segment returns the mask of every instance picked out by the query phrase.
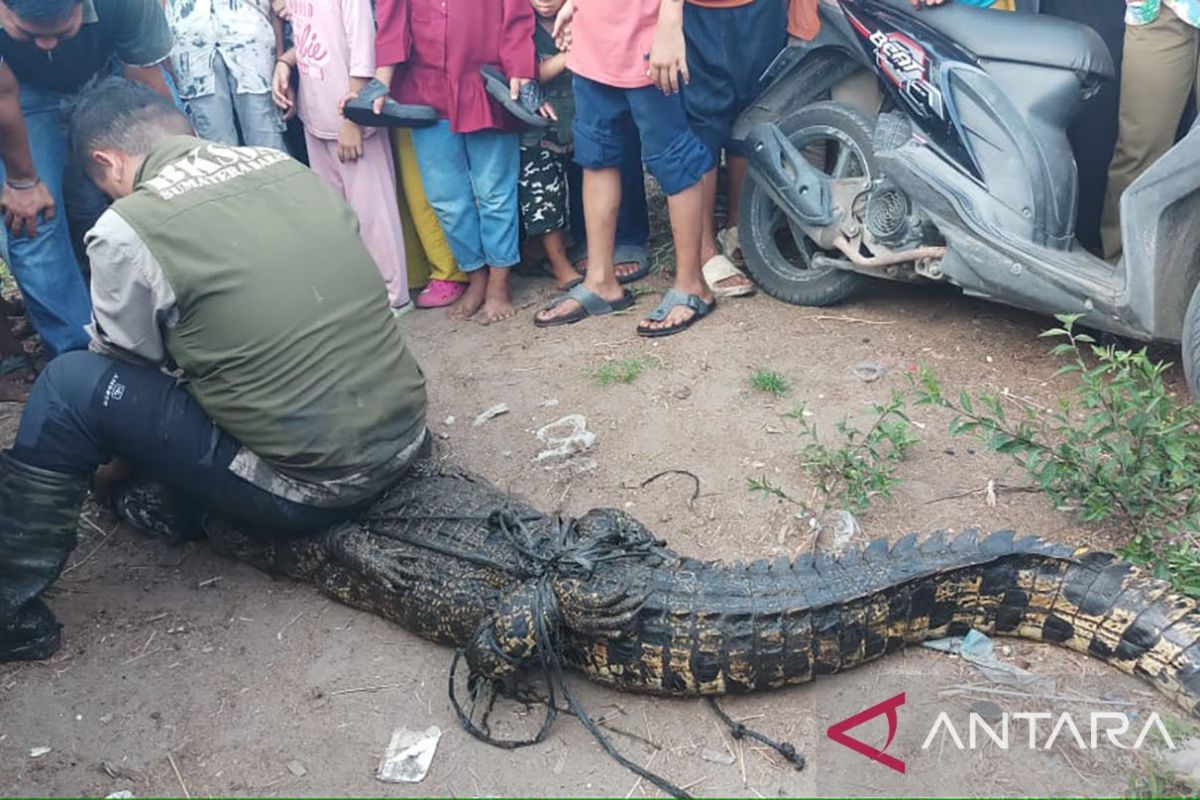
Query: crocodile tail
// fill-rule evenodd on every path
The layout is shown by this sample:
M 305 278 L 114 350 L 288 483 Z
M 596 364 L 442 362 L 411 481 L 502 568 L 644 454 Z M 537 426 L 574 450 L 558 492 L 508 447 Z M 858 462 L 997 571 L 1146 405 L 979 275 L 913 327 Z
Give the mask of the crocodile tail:
M 972 627 L 988 634 L 1011 636 L 1052 643 L 1094 657 L 1143 680 L 1194 715 L 1200 716 L 1200 610 L 1195 599 L 1172 592 L 1169 585 L 1111 554 L 1053 544 L 1034 537 L 1016 539 L 1010 531 L 983 537 L 968 531 L 951 541 L 937 535 L 919 546 L 903 540 L 889 550 L 889 560 L 896 566 L 915 560 L 905 552 L 919 552 L 925 574 L 885 590 L 892 611 L 905 606 L 908 614 L 891 615 L 883 635 L 889 644 L 963 634 Z
M 1200 613 L 1196 599 L 1173 592 L 1168 584 L 1109 553 L 1089 551 L 1083 548 L 1076 550 L 1060 576 L 1060 587 L 1047 612 L 1023 613 L 1022 622 L 1015 631 L 997 623 L 994 633 L 1041 639 L 1102 660 L 1120 670 L 1143 680 L 1193 715 L 1200 716 Z M 1014 575 L 1022 583 L 1035 570 L 1027 570 L 1023 576 L 1019 570 Z M 1056 565 L 1042 570 L 1043 575 L 1057 571 Z

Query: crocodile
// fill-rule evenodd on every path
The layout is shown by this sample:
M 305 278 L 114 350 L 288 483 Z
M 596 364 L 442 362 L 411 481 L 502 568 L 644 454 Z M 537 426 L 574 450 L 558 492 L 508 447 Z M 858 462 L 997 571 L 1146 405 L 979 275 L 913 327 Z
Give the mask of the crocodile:
M 557 663 L 617 690 L 672 696 L 712 696 L 774 689 L 857 667 L 921 640 L 963 634 L 970 630 L 1052 643 L 1097 658 L 1145 681 L 1193 716 L 1200 716 L 1200 611 L 1197 600 L 1173 592 L 1170 586 L 1110 554 L 1001 531 L 985 535 L 975 531 L 876 541 L 836 556 L 817 552 L 771 562 L 723 563 L 680 556 L 624 511 L 597 508 L 575 518 L 542 514 L 470 474 L 433 461 L 420 463 L 407 478 L 349 523 L 303 538 L 276 538 L 214 522 L 206 530 L 216 547 L 265 571 L 307 581 L 342 603 L 380 615 L 431 641 L 460 648 L 473 678 L 505 683 L 552 654 Z

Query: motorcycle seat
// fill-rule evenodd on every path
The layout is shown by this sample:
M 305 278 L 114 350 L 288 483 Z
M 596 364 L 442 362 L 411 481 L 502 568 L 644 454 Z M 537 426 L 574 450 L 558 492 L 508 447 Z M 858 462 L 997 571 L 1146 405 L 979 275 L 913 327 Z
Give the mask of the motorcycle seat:
M 996 61 L 1005 61 L 1070 70 L 1104 80 L 1116 80 L 1116 71 L 1111 54 L 1099 34 L 1091 27 L 1056 17 L 995 11 L 948 3 L 942 6 L 915 9 L 911 0 L 876 0 L 884 5 L 907 13 L 953 41 L 979 58 Z

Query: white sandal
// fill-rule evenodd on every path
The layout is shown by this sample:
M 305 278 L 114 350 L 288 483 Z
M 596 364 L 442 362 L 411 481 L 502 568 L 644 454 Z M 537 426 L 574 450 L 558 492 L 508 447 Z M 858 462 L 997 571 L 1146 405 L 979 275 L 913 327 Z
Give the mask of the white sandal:
M 736 276 L 747 277 L 726 255 L 721 254 L 711 258 L 702 266 L 702 272 L 706 282 L 716 296 L 729 298 L 753 295 L 756 291 L 756 287 L 753 283 L 741 284 L 730 286 L 717 286 L 720 282 Z
M 742 258 L 737 255 L 740 250 L 740 245 L 739 234 L 737 226 L 731 226 L 717 232 L 717 241 L 723 252 L 736 266 L 742 264 Z

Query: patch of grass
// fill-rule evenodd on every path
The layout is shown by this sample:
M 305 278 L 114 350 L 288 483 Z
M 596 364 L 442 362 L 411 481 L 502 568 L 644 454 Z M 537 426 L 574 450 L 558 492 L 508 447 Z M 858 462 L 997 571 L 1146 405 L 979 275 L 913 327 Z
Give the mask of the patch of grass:
M 816 518 L 828 511 L 836 509 L 857 513 L 866 512 L 876 497 L 889 497 L 900 479 L 897 475 L 899 465 L 911 448 L 919 443 L 906 416 L 908 396 L 900 392 L 893 392 L 889 403 L 872 405 L 873 419 L 867 429 L 861 429 L 845 417 L 836 426 L 838 440 L 828 443 L 822 436 L 802 404 L 784 417 L 798 422 L 800 434 L 806 441 L 798 455 L 801 469 L 812 484 L 811 497 L 806 501 L 796 499 L 770 483 L 766 477 L 747 479 L 750 492 L 788 501 L 800 507 L 799 516 Z
M 1065 359 L 1057 375 L 1074 375 L 1075 385 L 1049 409 L 1018 400 L 1012 409 L 1004 404 L 1017 399 L 1008 394 L 983 394 L 973 397 L 964 390 L 955 397 L 944 391 L 935 376 L 923 366 L 915 380 L 918 403 L 952 410 L 951 435 L 972 437 L 996 452 L 1010 456 L 1061 510 L 1069 511 L 1083 521 L 1117 520 L 1133 532 L 1120 554 L 1131 561 L 1147 565 L 1156 577 L 1171 581 L 1177 590 L 1200 596 L 1200 495 L 1195 488 L 1200 482 L 1200 404 L 1176 400 L 1163 378 L 1169 364 L 1152 360 L 1144 349 L 1135 352 L 1097 344 L 1093 338 L 1075 329 L 1079 315 L 1059 315 L 1060 326 L 1042 335 L 1060 340 L 1050 353 Z
M 754 371 L 750 378 L 750 386 L 756 391 L 772 395 L 776 397 L 783 397 L 789 393 L 790 387 L 786 380 L 780 373 L 761 368 Z
M 599 386 L 606 387 L 616 384 L 630 384 L 644 371 L 660 366 L 658 359 L 648 357 L 634 359 L 621 359 L 610 361 L 591 371 L 590 376 Z
M 768 497 L 773 497 L 792 502 L 796 502 L 781 489 L 773 485 L 765 475 L 760 478 L 749 478 L 747 481 L 749 491 L 753 493 L 760 493 Z
M 799 455 L 802 470 L 814 483 L 814 494 L 823 500 L 815 511 L 822 512 L 835 508 L 858 513 L 867 511 L 875 497 L 889 498 L 899 479 L 896 474 L 900 463 L 912 447 L 919 443 L 906 414 L 907 395 L 894 391 L 888 403 L 872 405 L 874 419 L 867 428 L 861 429 L 844 417 L 835 427 L 841 441 L 830 445 L 822 439 L 815 423 L 811 422 L 802 407 L 785 416 L 798 421 L 801 435 L 809 440 Z

